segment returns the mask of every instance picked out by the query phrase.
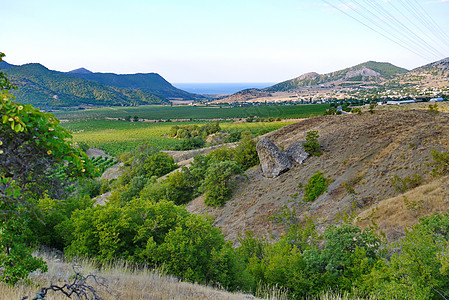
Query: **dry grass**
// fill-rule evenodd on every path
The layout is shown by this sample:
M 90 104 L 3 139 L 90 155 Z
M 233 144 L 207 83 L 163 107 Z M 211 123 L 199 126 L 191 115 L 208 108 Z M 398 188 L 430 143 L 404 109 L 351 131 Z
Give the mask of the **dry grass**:
M 88 283 L 97 290 L 102 299 L 134 299 L 138 300 L 159 299 L 232 299 L 240 300 L 245 299 L 257 299 L 253 296 L 244 294 L 232 293 L 197 284 L 193 284 L 185 282 L 179 282 L 176 278 L 162 275 L 156 271 L 147 268 L 135 270 L 130 266 L 125 263 L 117 263 L 100 270 L 96 269 L 92 261 L 86 260 L 79 261 L 80 269 L 84 275 L 93 274 L 99 278 L 99 283 L 104 282 L 107 288 L 92 280 Z M 33 284 L 20 283 L 11 288 L 4 284 L 0 284 L 0 300 L 21 299 L 27 295 L 31 300 L 42 287 L 47 287 L 52 283 L 60 285 L 70 281 L 74 273 L 72 265 L 64 262 L 62 260 L 48 254 L 43 255 L 49 269 L 46 274 L 31 274 L 30 278 Z M 59 293 L 49 292 L 46 300 L 64 300 L 68 298 Z M 265 299 L 283 299 L 277 290 L 272 290 L 271 295 L 267 295 Z
M 421 103 L 415 103 L 399 105 L 388 105 L 378 106 L 377 105 L 376 110 L 385 110 L 389 111 L 406 110 L 414 109 L 419 110 L 428 110 L 430 104 L 437 104 L 440 112 L 444 112 L 449 113 L 449 102 L 436 102 L 432 103 L 428 102 L 423 102 Z M 364 106 L 364 110 L 368 110 L 368 108 Z
M 249 299 L 284 300 L 289 299 L 286 290 L 278 287 L 261 287 L 255 292 L 262 297 L 258 298 L 248 294 L 238 293 L 231 293 L 205 286 L 183 282 L 179 282 L 176 278 L 162 275 L 156 271 L 145 268 L 136 270 L 126 263 L 118 262 L 100 270 L 95 267 L 93 261 L 84 259 L 77 262 L 79 266 L 76 271 L 81 271 L 83 275 L 93 274 L 97 276 L 99 284 L 92 280 L 87 283 L 94 287 L 101 299 L 124 299 L 128 300 L 169 299 L 234 299 L 238 300 Z M 73 265 L 65 262 L 52 254 L 39 254 L 47 262 L 49 270 L 46 274 L 33 273 L 30 277 L 32 284 L 20 283 L 12 288 L 0 282 L 0 300 L 21 299 L 27 295 L 31 300 L 42 287 L 47 287 L 52 283 L 60 286 L 71 281 L 74 274 Z M 377 298 L 362 298 L 343 293 L 328 291 L 314 297 L 308 297 L 309 300 L 373 300 Z M 60 293 L 49 292 L 45 300 L 64 300 L 69 299 Z M 100 285 L 105 282 L 105 286 Z
M 417 187 L 400 195 L 380 202 L 373 210 L 364 210 L 358 217 L 365 220 L 359 223 L 362 227 L 370 225 L 372 219 L 380 225 L 380 229 L 387 234 L 387 236 L 393 237 L 403 234 L 404 229 L 416 224 L 420 218 L 437 212 L 446 213 L 449 206 L 449 175 L 432 181 L 431 182 Z

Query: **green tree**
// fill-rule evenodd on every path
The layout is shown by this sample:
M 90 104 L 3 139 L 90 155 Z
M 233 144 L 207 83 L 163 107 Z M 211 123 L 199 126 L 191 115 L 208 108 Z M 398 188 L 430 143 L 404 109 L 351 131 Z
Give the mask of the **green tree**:
M 153 176 L 159 177 L 164 175 L 176 169 L 178 167 L 175 163 L 173 158 L 165 153 L 159 152 L 148 157 L 144 160 L 138 173 L 148 178 L 150 178 Z
M 241 169 L 236 162 L 230 161 L 225 161 L 221 162 L 214 163 L 208 167 L 204 181 L 200 189 L 205 193 L 204 203 L 209 206 L 223 206 L 226 200 L 227 200 L 231 197 L 233 185 L 232 178 L 234 175 L 242 173 Z
M 90 176 L 95 173 L 94 166 L 83 152 L 72 143 L 68 141 L 71 137 L 70 133 L 59 125 L 59 121 L 50 114 L 42 112 L 30 105 L 26 105 L 13 101 L 13 97 L 8 91 L 12 86 L 4 74 L 0 72 L 0 111 L 2 117 L 0 127 L 0 227 L 0 266 L 3 270 L 2 280 L 12 284 L 38 268 L 45 270 L 45 265 L 42 260 L 32 257 L 29 241 L 30 232 L 27 225 L 30 221 L 30 215 L 42 217 L 42 213 L 36 208 L 37 200 L 45 195 L 56 198 L 62 192 L 61 181 L 48 175 L 50 171 L 64 166 L 65 178 L 71 178 L 82 176 Z M 0 53 L 0 61 L 5 54 Z
M 320 150 L 320 145 L 318 141 L 319 135 L 318 136 L 318 131 L 308 131 L 306 135 L 306 141 L 303 145 L 305 149 L 305 151 L 311 155 L 312 156 L 320 156 L 324 153 Z
M 235 160 L 240 166 L 243 170 L 247 170 L 251 167 L 259 164 L 259 158 L 256 150 L 256 146 L 257 142 L 252 139 L 250 132 L 247 131 L 242 133 L 241 140 L 235 149 Z

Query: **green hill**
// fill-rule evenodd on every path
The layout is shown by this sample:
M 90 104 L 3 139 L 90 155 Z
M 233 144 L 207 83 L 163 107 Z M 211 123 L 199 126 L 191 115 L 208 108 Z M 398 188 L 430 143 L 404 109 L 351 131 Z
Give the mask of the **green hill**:
M 323 84 L 337 84 L 343 82 L 359 82 L 363 83 L 370 82 L 377 82 L 392 78 L 397 75 L 403 74 L 408 72 L 408 70 L 393 65 L 389 63 L 376 62 L 370 61 L 348 68 L 323 75 L 316 73 L 308 73 L 296 78 L 282 82 L 271 87 L 264 89 L 269 92 L 285 91 L 301 87 L 318 85 Z
M 8 76 L 13 83 L 18 86 L 18 90 L 13 90 L 12 93 L 18 102 L 35 105 L 42 108 L 69 107 L 83 105 L 93 105 L 124 106 L 150 104 L 159 104 L 168 102 L 165 98 L 145 91 L 134 89 L 127 89 L 108 86 L 100 83 L 70 76 L 65 73 L 50 70 L 40 64 L 33 63 L 20 66 L 15 66 L 7 64 L 0 66 Z
M 186 100 L 194 100 L 202 97 L 198 95 L 186 92 L 177 88 L 172 85 L 161 76 L 156 73 L 120 74 L 108 73 L 93 73 L 83 68 L 82 68 L 69 72 L 68 75 L 75 77 L 100 83 L 102 84 L 119 88 L 137 89 L 156 94 L 166 98 L 178 98 Z

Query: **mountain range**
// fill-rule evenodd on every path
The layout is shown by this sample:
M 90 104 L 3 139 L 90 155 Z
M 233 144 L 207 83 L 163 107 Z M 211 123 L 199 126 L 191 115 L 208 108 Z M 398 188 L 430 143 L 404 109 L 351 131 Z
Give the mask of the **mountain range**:
M 61 72 L 50 70 L 42 65 L 34 63 L 17 66 L 2 61 L 0 67 L 19 89 L 12 91 L 19 102 L 28 103 L 42 108 L 71 107 L 87 105 L 98 106 L 126 106 L 148 104 L 168 104 L 170 100 L 200 100 L 203 96 L 186 92 L 173 86 L 157 73 L 120 74 L 108 73 L 94 73 L 84 68 L 80 68 L 69 72 Z M 390 63 L 370 61 L 337 71 L 326 74 L 311 72 L 289 80 L 284 81 L 264 89 L 244 90 L 216 102 L 242 102 L 262 99 L 265 101 L 279 101 L 279 93 L 295 93 L 299 97 L 306 99 L 314 98 L 319 93 L 326 93 L 323 98 L 377 98 L 387 91 L 395 91 L 399 97 L 406 98 L 428 89 L 448 94 L 449 66 L 449 57 L 439 61 L 411 70 L 398 67 Z
M 254 102 L 302 101 L 306 103 L 331 99 L 359 99 L 363 100 L 372 99 L 412 99 L 417 97 L 426 98 L 437 96 L 449 96 L 449 57 L 411 70 L 398 67 L 390 63 L 370 61 L 337 71 L 325 74 L 319 74 L 315 72 L 310 72 L 289 80 L 284 81 L 264 89 L 250 89 L 241 91 L 227 97 L 216 100 L 217 103 Z
M 6 73 L 8 77 L 19 89 L 10 91 L 19 102 L 30 104 L 43 108 L 67 107 L 91 105 L 96 106 L 102 105 L 109 106 L 125 106 L 149 104 L 160 104 L 169 103 L 169 99 L 193 100 L 202 97 L 176 88 L 159 75 L 155 73 L 143 74 L 121 75 L 109 73 L 94 73 L 83 68 L 67 72 L 53 71 L 38 63 L 31 63 L 18 66 L 2 61 L 0 65 L 0 69 Z
M 335 85 L 344 82 L 360 82 L 364 83 L 369 82 L 380 82 L 408 72 L 408 70 L 396 66 L 390 63 L 370 61 L 352 67 L 326 74 L 320 74 L 313 72 L 305 74 L 293 79 L 288 80 L 267 88 L 265 90 L 269 92 L 285 91 L 301 87 L 319 85 Z

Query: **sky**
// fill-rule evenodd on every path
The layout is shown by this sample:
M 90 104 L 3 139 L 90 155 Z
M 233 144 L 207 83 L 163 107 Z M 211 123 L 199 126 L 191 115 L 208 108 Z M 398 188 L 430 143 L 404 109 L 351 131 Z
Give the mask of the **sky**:
M 371 60 L 392 63 L 403 68 L 412 69 L 449 56 L 447 43 L 439 45 L 438 38 L 434 39 L 433 47 L 443 49 L 441 55 L 420 55 L 422 49 L 406 50 L 400 42 L 393 42 L 389 32 L 380 30 L 374 31 L 360 23 L 373 27 L 357 15 L 357 11 L 369 17 L 369 13 L 359 5 L 365 1 L 378 1 L 397 6 L 396 16 L 407 18 L 418 25 L 426 20 L 415 21 L 401 5 L 405 0 L 360 0 L 356 1 L 314 0 L 219 0 L 75 0 L 0 0 L 0 51 L 6 54 L 5 61 L 13 64 L 40 63 L 52 70 L 67 71 L 83 67 L 95 72 L 111 72 L 121 74 L 157 72 L 171 83 L 218 82 L 280 82 L 308 72 L 328 73 Z M 449 0 L 417 0 L 442 31 L 449 32 Z M 388 18 L 372 19 L 388 25 Z M 415 35 L 416 46 L 422 43 Z M 426 34 L 416 33 L 424 39 Z

